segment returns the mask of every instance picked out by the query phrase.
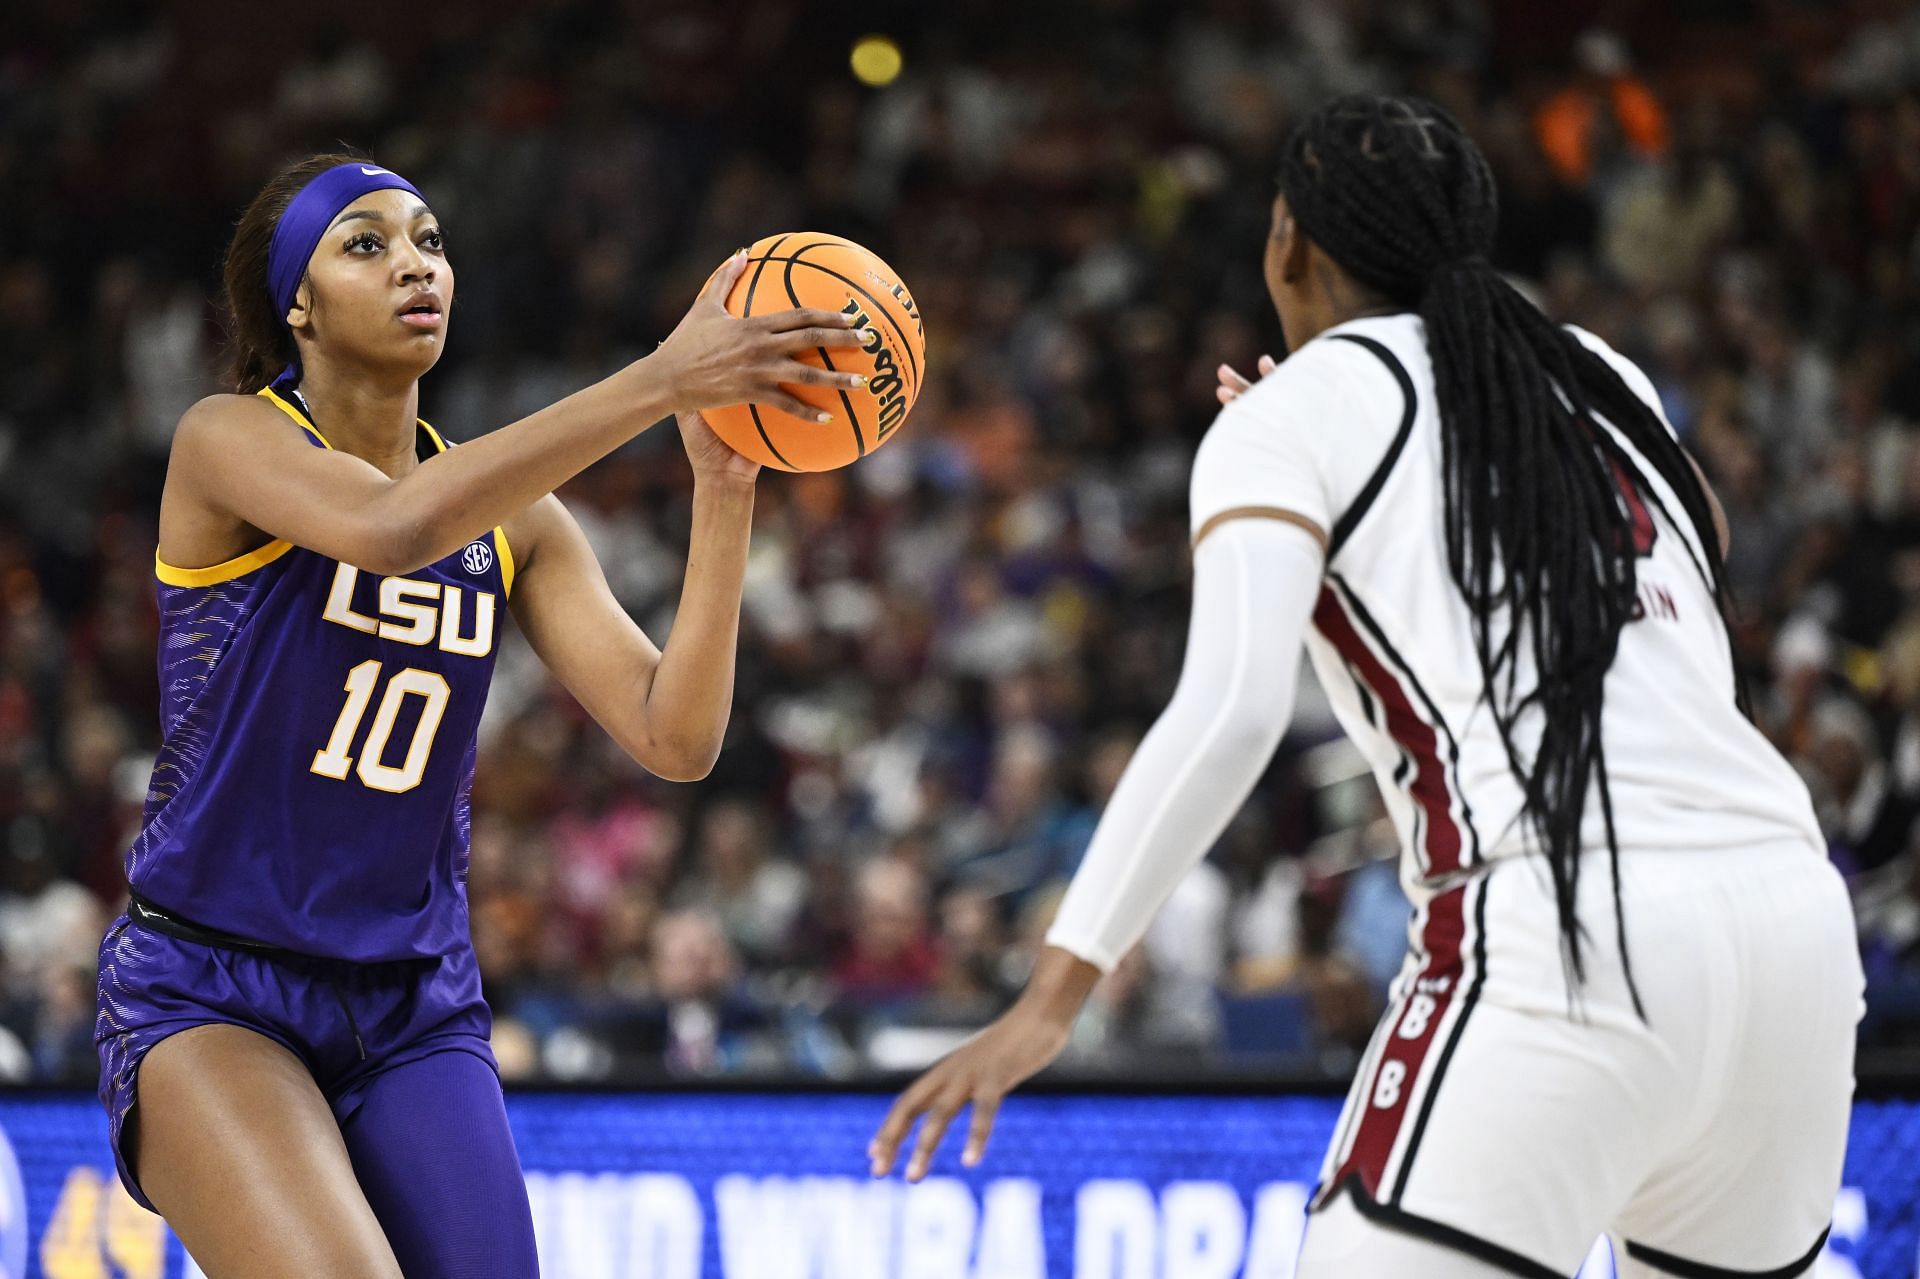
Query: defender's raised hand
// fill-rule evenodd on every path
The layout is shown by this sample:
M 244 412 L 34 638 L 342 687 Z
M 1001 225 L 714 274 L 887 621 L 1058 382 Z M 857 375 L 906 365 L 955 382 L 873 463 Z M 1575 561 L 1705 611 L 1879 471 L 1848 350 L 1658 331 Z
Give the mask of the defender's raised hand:
M 1220 383 L 1216 390 L 1217 397 L 1223 406 L 1232 402 L 1253 385 L 1253 381 L 1240 374 L 1224 362 L 1215 370 Z M 1269 355 L 1262 355 L 1257 362 L 1258 377 L 1263 378 L 1271 374 L 1276 367 L 1276 361 Z

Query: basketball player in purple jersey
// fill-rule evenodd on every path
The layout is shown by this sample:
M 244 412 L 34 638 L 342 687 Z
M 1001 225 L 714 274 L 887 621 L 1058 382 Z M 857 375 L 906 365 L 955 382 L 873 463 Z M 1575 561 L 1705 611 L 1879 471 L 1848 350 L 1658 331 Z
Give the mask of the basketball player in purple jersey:
M 639 764 L 668 779 L 697 779 L 711 767 L 727 720 L 756 465 L 730 451 L 699 417 L 700 408 L 755 400 L 814 415 L 782 385 L 858 386 L 858 378 L 797 363 L 801 351 L 861 344 L 840 313 L 808 310 L 737 320 L 720 303 L 745 263 L 735 254 L 655 353 L 538 413 L 455 449 L 417 416 L 418 381 L 443 352 L 455 283 L 432 208 L 405 178 L 350 156 L 320 156 L 289 167 L 256 198 L 239 224 L 224 267 L 239 394 L 211 396 L 187 412 L 175 436 L 161 507 L 158 554 L 163 742 L 127 868 L 132 900 L 102 941 L 96 1037 L 116 1162 L 131 1194 L 166 1217 L 210 1279 L 532 1279 L 538 1273 L 529 1205 L 504 1109 L 470 936 L 465 885 L 476 734 L 507 609 L 550 669 Z M 687 576 L 670 641 L 658 649 L 617 605 L 581 532 L 551 490 L 672 412 L 696 476 Z

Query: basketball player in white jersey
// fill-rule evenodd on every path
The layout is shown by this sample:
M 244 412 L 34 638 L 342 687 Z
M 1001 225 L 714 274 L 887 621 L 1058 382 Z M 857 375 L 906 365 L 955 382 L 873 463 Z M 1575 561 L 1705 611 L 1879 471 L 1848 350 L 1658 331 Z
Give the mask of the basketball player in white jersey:
M 1449 115 L 1421 100 L 1359 96 L 1335 100 L 1301 124 L 1286 147 L 1264 272 L 1293 354 L 1255 384 L 1222 369 L 1223 410 L 1198 453 L 1192 479 L 1193 615 L 1181 683 L 1114 793 L 1023 997 L 1006 1015 L 924 1075 L 895 1105 L 869 1151 L 880 1176 L 924 1115 L 906 1174 L 917 1180 L 958 1110 L 973 1108 L 964 1163 L 979 1162 L 1000 1099 L 1056 1055 L 1091 985 L 1139 939 L 1159 905 L 1220 834 L 1263 770 L 1288 721 L 1301 645 L 1384 792 L 1403 845 L 1402 881 L 1416 905 L 1412 950 L 1339 1122 L 1312 1205 L 1299 1271 L 1302 1279 L 1436 1279 L 1573 1275 L 1599 1234 L 1610 1233 L 1622 1276 L 1796 1276 L 1813 1266 L 1842 1172 L 1863 983 L 1844 886 L 1825 855 L 1804 784 L 1742 712 L 1721 605 L 1725 521 L 1638 369 L 1589 334 L 1552 325 L 1488 266 L 1497 202 L 1484 157 Z

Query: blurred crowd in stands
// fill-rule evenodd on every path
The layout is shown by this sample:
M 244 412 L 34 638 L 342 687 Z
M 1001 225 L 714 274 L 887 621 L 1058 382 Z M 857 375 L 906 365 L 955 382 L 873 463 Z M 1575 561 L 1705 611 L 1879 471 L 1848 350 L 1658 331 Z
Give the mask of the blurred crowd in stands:
M 345 141 L 416 180 L 440 213 L 460 280 L 448 356 L 424 386 L 424 415 L 457 440 L 497 427 L 646 353 L 730 249 L 780 229 L 828 229 L 871 244 L 905 274 L 928 321 L 929 383 L 897 442 L 844 472 L 761 479 L 733 727 L 711 779 L 675 786 L 642 775 L 514 643 L 502 656 L 479 758 L 470 885 L 473 928 L 509 1078 L 578 1080 L 761 1071 L 836 1074 L 921 1063 L 1006 1005 L 1135 742 L 1173 687 L 1185 641 L 1187 464 L 1214 411 L 1214 366 L 1249 368 L 1280 341 L 1259 273 L 1278 147 L 1290 120 L 1332 91 L 1420 91 L 1464 119 L 1498 170 L 1504 208 L 1497 262 L 1554 314 L 1590 326 L 1643 364 L 1729 510 L 1738 653 L 1761 724 L 1803 771 L 1855 897 L 1871 985 L 1866 1047 L 1920 1045 L 1920 8 L 1888 0 L 1688 0 L 1540 5 L 1517 0 L 960 0 L 865 13 L 772 0 L 454 4 L 396 23 L 211 3 L 25 6 L 0 44 L 0 1080 L 91 1080 L 94 964 L 157 745 L 153 546 L 169 433 L 184 407 L 220 386 L 217 264 L 232 220 L 280 162 Z M 1297 721 L 1253 799 L 1134 954 L 1100 986 L 1072 1055 L 1095 1070 L 1256 1063 L 1337 1074 L 1351 1066 L 1404 949 L 1407 916 L 1380 801 L 1309 683 Z M 656 429 L 564 489 L 624 604 L 658 639 L 670 631 L 687 535 L 690 478 L 673 431 Z M 847 73 L 852 38 L 896 18 L 905 74 L 874 89 Z

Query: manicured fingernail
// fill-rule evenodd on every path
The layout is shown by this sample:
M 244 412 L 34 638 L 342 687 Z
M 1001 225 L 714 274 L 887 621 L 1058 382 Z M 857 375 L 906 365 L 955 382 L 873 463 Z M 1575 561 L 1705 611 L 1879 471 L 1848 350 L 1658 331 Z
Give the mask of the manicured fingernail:
M 830 423 L 833 419 L 831 413 L 823 411 L 816 414 L 816 422 L 823 424 Z
M 855 374 L 853 377 L 853 385 L 858 386 L 865 386 L 868 380 L 867 376 L 862 374 Z
M 874 341 L 876 336 L 873 330 L 869 329 L 861 329 L 857 335 L 863 343 L 870 343 Z

